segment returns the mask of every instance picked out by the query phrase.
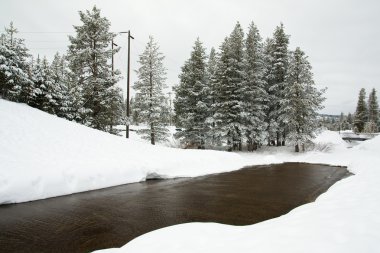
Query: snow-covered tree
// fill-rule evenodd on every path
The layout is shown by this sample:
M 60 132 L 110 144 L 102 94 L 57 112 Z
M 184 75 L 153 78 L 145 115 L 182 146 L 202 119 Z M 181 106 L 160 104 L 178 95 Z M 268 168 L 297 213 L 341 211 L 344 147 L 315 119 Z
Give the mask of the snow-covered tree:
M 263 134 L 266 127 L 265 121 L 265 113 L 267 98 L 267 94 L 265 88 L 264 74 L 265 69 L 264 64 L 264 60 L 262 40 L 258 30 L 254 23 L 250 23 L 249 29 L 245 43 L 244 81 L 241 89 L 242 99 L 242 122 L 245 126 L 245 133 L 249 150 L 251 151 L 257 149 L 258 145 L 263 141 Z
M 313 79 L 313 75 L 311 70 L 311 66 L 304 52 L 298 48 L 289 54 L 289 64 L 285 81 L 286 81 L 287 85 L 283 87 L 285 96 L 282 105 L 285 112 L 287 113 L 279 116 L 280 121 L 286 122 L 288 129 L 288 135 L 287 137 L 294 146 L 296 152 L 300 152 L 300 146 L 304 151 L 304 144 L 311 140 L 317 127 L 317 111 L 323 108 L 322 103 L 324 100 L 323 94 L 325 90 L 318 90 L 315 86 Z
M 38 57 L 36 62 L 33 64 L 32 73 L 32 79 L 33 83 L 29 92 L 30 99 L 28 100 L 28 104 L 36 108 L 55 115 L 55 111 L 58 106 L 58 104 L 55 96 L 56 92 L 49 63 L 45 56 L 42 60 Z
M 121 96 L 120 90 L 115 87 L 121 73 L 117 70 L 112 72 L 110 61 L 112 54 L 116 52 L 120 48 L 111 49 L 110 44 L 115 35 L 114 33 L 110 32 L 110 23 L 107 18 L 101 17 L 99 8 L 93 7 L 92 11 L 79 12 L 80 18 L 82 25 L 78 26 L 73 26 L 76 32 L 76 36 L 69 36 L 70 44 L 67 57 L 69 61 L 71 90 L 74 99 L 73 104 L 75 111 L 75 120 L 100 130 L 109 131 L 110 119 L 114 113 L 114 109 L 110 101 L 118 101 Z
M 364 88 L 362 88 L 359 93 L 358 101 L 354 119 L 354 128 L 355 132 L 363 132 L 365 123 L 367 122 L 368 116 L 367 106 L 365 102 L 366 93 Z
M 218 135 L 217 135 L 215 119 L 214 117 L 216 110 L 218 93 L 217 76 L 217 70 L 218 56 L 215 49 L 212 46 L 209 56 L 206 70 L 207 76 L 207 83 L 209 91 L 208 96 L 205 102 L 206 102 L 208 110 L 208 116 L 206 120 L 208 124 L 210 124 L 209 130 L 207 135 L 210 141 L 209 141 L 212 146 L 221 145 L 221 141 Z
M 54 90 L 52 95 L 57 103 L 56 107 L 54 110 L 56 115 L 71 120 L 73 119 L 72 99 L 70 95 L 69 83 L 68 68 L 68 64 L 65 55 L 61 55 L 58 53 L 56 53 L 52 62 L 50 66 L 51 77 L 53 82 Z
M 220 48 L 220 55 L 216 74 L 217 82 L 217 86 L 219 93 L 216 105 L 215 119 L 219 135 L 226 141 L 229 148 L 229 150 L 237 149 L 241 150 L 244 127 L 242 123 L 242 107 L 241 103 L 242 93 L 242 87 L 244 80 L 244 34 L 240 24 L 238 22 L 228 38 L 226 38 Z
M 351 113 L 348 113 L 347 117 L 347 121 L 350 126 L 349 129 L 352 129 L 352 125 L 354 120 L 353 121 L 353 117 Z
M 285 107 L 281 106 L 285 103 L 285 95 L 284 91 L 286 86 L 285 79 L 287 73 L 288 63 L 288 52 L 289 36 L 285 34 L 284 27 L 282 23 L 277 27 L 273 35 L 273 38 L 268 46 L 269 51 L 266 52 L 270 54 L 270 58 L 268 88 L 270 95 L 270 99 L 272 99 L 273 106 L 270 106 L 269 119 L 267 119 L 271 122 L 276 122 L 277 128 L 276 137 L 276 141 L 278 146 L 285 145 L 285 141 L 287 129 L 287 125 L 286 118 L 279 116 L 286 114 Z
M 153 145 L 158 141 L 164 141 L 168 138 L 169 132 L 165 123 L 165 119 L 162 118 L 162 112 L 166 110 L 165 96 L 163 91 L 166 87 L 166 72 L 163 63 L 164 55 L 159 51 L 159 47 L 151 35 L 144 51 L 139 57 L 140 68 L 136 71 L 138 80 L 133 87 L 136 92 L 136 99 L 134 105 L 134 109 L 138 114 L 141 121 L 147 126 L 137 132 L 145 139 L 150 140 Z
M 138 96 L 137 98 L 136 95 L 133 97 L 131 97 L 129 104 L 130 115 L 131 119 L 131 124 L 135 125 L 139 125 L 140 121 L 138 112 L 135 109 L 135 101 L 138 100 Z M 125 110 L 126 112 L 126 107 Z M 125 102 L 126 104 L 126 101 Z
M 278 128 L 278 124 L 276 121 L 276 100 L 277 102 L 275 91 L 272 87 L 274 77 L 272 69 L 273 63 L 274 58 L 272 54 L 273 50 L 273 39 L 269 38 L 265 41 L 264 46 L 264 69 L 265 67 L 264 76 L 265 88 L 267 99 L 265 104 L 266 106 L 264 110 L 265 112 L 265 116 L 267 143 L 269 145 L 275 145 L 275 141 L 277 136 Z
M 369 95 L 368 100 L 368 124 L 367 131 L 370 132 L 377 132 L 379 123 L 379 106 L 376 93 L 376 89 L 373 88 Z
M 99 115 L 99 117 L 104 124 L 106 124 L 106 131 L 113 134 L 118 134 L 117 130 L 112 127 L 116 125 L 126 124 L 126 116 L 125 112 L 126 112 L 124 103 L 124 99 L 122 95 L 122 91 L 120 87 L 114 86 L 107 89 L 107 93 L 104 99 L 104 102 L 108 104 L 108 110 L 105 111 Z
M 13 101 L 28 102 L 27 99 L 30 87 L 32 84 L 28 74 L 28 60 L 29 56 L 28 49 L 25 47 L 23 39 L 16 38 L 17 30 L 11 21 L 9 28 L 5 28 L 5 33 L 0 35 L 0 96 Z
M 210 88 L 208 87 L 207 74 L 206 70 L 207 64 L 206 62 L 207 58 L 204 47 L 198 38 L 195 42 L 190 58 L 185 63 L 179 76 L 180 80 L 179 85 L 175 88 L 176 98 L 174 102 L 174 106 L 178 121 L 181 127 L 184 128 L 183 131 L 177 133 L 177 137 L 180 138 L 182 143 L 200 148 L 204 148 L 206 142 L 207 134 L 211 126 L 207 120 L 209 116 L 209 110 L 210 110 L 208 101 L 210 98 Z

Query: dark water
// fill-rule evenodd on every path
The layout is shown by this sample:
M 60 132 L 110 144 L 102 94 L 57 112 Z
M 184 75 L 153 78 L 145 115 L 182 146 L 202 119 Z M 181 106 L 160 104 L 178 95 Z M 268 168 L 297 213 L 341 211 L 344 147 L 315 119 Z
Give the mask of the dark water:
M 138 236 L 156 229 L 176 224 L 190 222 L 214 222 L 237 225 L 248 225 L 283 215 L 298 206 L 315 200 L 317 196 L 324 192 L 337 181 L 348 175 L 348 171 L 341 167 L 295 163 L 250 167 L 237 171 L 194 178 L 143 182 L 77 194 L 26 203 L 0 206 L 0 252 L 87 252 L 97 249 L 113 247 L 120 247 Z

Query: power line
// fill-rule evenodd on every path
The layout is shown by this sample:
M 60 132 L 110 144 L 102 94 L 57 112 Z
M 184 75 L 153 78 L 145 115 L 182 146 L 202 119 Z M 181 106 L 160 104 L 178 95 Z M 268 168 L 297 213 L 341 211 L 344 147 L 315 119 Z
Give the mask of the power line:
M 69 47 L 55 47 L 47 48 L 43 47 L 35 48 L 31 47 L 33 48 L 29 48 L 27 49 L 34 50 L 40 50 L 45 49 L 43 50 L 47 49 L 45 50 L 60 49 L 66 49 Z
M 72 34 L 76 32 L 22 32 L 18 31 L 17 33 L 26 34 Z
M 50 43 L 51 42 L 67 42 L 67 40 L 25 40 L 28 42 L 45 42 L 43 43 L 48 42 Z

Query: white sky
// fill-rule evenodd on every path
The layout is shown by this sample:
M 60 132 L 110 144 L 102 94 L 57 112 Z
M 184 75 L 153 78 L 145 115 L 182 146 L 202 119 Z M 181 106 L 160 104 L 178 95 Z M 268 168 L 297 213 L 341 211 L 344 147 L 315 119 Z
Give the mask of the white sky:
M 130 30 L 135 38 L 131 45 L 131 69 L 137 69 L 136 59 L 144 48 L 149 35 L 153 35 L 164 53 L 169 85 L 178 83 L 178 75 L 183 62 L 188 58 L 195 39 L 199 36 L 208 50 L 213 46 L 218 49 L 224 37 L 230 33 L 238 20 L 246 30 L 251 20 L 257 25 L 263 38 L 271 36 L 276 26 L 281 22 L 285 24 L 286 33 L 290 35 L 290 50 L 298 46 L 306 52 L 312 65 L 318 87 L 328 87 L 323 113 L 336 114 L 343 112 L 354 112 L 359 89 L 363 87 L 367 89 L 376 88 L 380 92 L 380 45 L 379 41 L 380 37 L 380 1 L 372 0 L 318 0 L 202 0 L 109 0 L 105 1 L 83 0 L 0 0 L 0 25 L 7 26 L 12 20 L 20 32 L 19 36 L 24 38 L 33 55 L 46 55 L 50 60 L 56 51 L 65 53 L 68 45 L 67 34 L 73 31 L 73 25 L 80 25 L 78 11 L 92 8 L 95 3 L 102 11 L 102 15 L 111 20 L 113 32 Z M 125 73 L 127 61 L 126 44 L 126 35 L 120 35 L 115 42 L 124 48 L 115 57 L 115 66 Z M 119 85 L 126 88 L 126 78 Z M 131 84 L 136 80 L 134 72 L 131 77 Z

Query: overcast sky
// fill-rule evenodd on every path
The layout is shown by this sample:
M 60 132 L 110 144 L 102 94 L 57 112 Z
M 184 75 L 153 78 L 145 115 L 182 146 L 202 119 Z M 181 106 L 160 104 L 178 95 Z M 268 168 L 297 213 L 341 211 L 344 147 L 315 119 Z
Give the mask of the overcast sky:
M 238 20 L 246 31 L 251 20 L 257 25 L 263 38 L 271 36 L 276 26 L 283 22 L 286 33 L 290 35 L 290 50 L 298 46 L 306 52 L 312 65 L 316 84 L 321 88 L 328 87 L 323 113 L 336 114 L 343 112 L 354 112 L 357 98 L 360 88 L 366 88 L 368 93 L 370 89 L 375 88 L 380 92 L 380 1 L 374 0 L 324 0 L 265 0 L 133 0 L 109 0 L 105 1 L 83 0 L 0 0 L 0 25 L 7 26 L 12 20 L 20 32 L 18 36 L 24 38 L 33 55 L 46 55 L 50 60 L 56 51 L 65 53 L 68 45 L 67 35 L 73 32 L 73 25 L 80 25 L 78 11 L 90 9 L 95 5 L 101 9 L 103 15 L 111 21 L 112 31 L 117 32 L 130 30 L 135 38 L 131 45 L 131 69 L 137 69 L 137 56 L 143 51 L 149 35 L 153 35 L 165 56 L 165 63 L 169 85 L 178 83 L 178 75 L 183 62 L 188 58 L 195 39 L 199 36 L 208 50 L 212 47 L 218 48 L 225 37 L 230 33 Z M 126 35 L 119 35 L 115 42 L 124 48 L 115 56 L 116 66 L 125 73 L 127 61 L 126 45 Z M 136 80 L 134 73 L 131 77 L 131 83 Z M 126 79 L 119 84 L 126 87 Z

